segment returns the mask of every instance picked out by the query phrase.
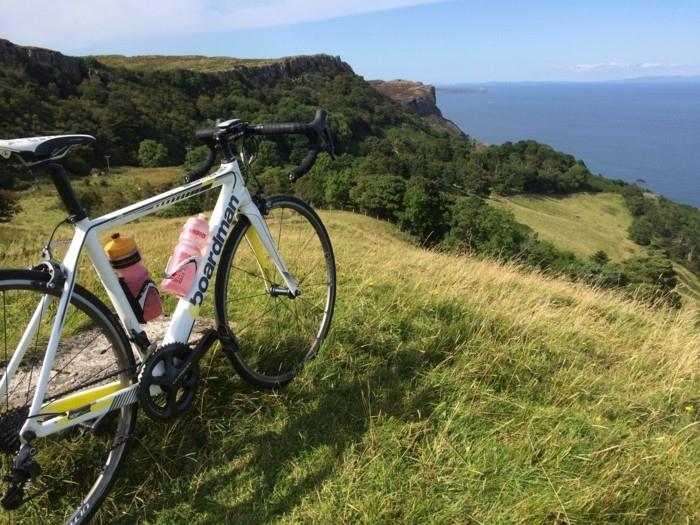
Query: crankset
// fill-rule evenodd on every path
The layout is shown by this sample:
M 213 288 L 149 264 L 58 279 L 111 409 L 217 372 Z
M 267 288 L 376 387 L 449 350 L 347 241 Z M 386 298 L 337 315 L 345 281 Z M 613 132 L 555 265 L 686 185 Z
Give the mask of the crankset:
M 183 343 L 173 343 L 163 346 L 148 358 L 142 371 L 138 393 L 140 403 L 146 413 L 151 419 L 161 422 L 168 422 L 178 417 L 190 407 L 194 399 L 199 383 L 199 361 L 217 339 L 217 334 L 215 330 L 208 330 L 193 350 Z

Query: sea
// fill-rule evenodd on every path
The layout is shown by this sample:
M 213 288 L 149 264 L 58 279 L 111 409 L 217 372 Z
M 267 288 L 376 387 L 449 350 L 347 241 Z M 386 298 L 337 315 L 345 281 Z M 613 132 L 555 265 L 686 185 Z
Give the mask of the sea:
M 537 140 L 583 160 L 591 171 L 609 178 L 638 183 L 675 201 L 700 207 L 700 80 L 685 81 L 673 80 L 572 83 L 511 83 L 437 87 L 437 103 L 444 116 L 453 121 L 464 131 L 481 142 L 492 144 L 529 139 Z

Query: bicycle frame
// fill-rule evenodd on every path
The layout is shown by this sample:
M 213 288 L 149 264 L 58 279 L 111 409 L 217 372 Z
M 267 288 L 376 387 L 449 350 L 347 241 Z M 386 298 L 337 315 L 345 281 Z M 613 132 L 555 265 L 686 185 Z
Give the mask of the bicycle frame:
M 237 161 L 222 162 L 216 172 L 204 178 L 115 211 L 93 220 L 86 218 L 75 223 L 75 233 L 61 265 L 65 279 L 29 414 L 20 434 L 43 437 L 78 424 L 97 419 L 107 413 L 137 401 L 138 383 L 125 386 L 118 381 L 79 391 L 46 403 L 44 399 L 71 295 L 75 284 L 80 256 L 84 247 L 112 304 L 141 361 L 145 360 L 144 349 L 135 343 L 135 336 L 143 331 L 99 242 L 98 234 L 113 227 L 133 221 L 180 201 L 220 187 L 220 193 L 209 222 L 210 241 L 189 291 L 177 304 L 162 344 L 175 342 L 187 343 L 229 233 L 233 227 L 239 214 L 246 216 L 253 228 L 246 234 L 267 286 L 275 267 L 291 293 L 297 293 L 297 285 L 285 266 L 259 209 L 249 193 Z M 50 296 L 45 295 L 41 300 L 0 382 L 0 396 L 5 395 L 16 371 L 38 328 L 42 314 L 49 304 Z M 37 420 L 43 415 L 49 420 L 41 422 Z M 274 267 L 269 263 L 268 254 Z

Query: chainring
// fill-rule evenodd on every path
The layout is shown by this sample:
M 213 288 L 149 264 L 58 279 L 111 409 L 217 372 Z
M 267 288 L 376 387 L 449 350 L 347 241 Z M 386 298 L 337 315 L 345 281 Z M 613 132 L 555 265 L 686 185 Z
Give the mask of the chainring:
M 194 399 L 199 383 L 199 369 L 197 363 L 192 364 L 186 374 L 181 374 L 191 350 L 188 346 L 182 343 L 170 343 L 160 348 L 147 359 L 142 372 L 138 392 L 140 403 L 147 415 L 152 419 L 159 422 L 168 422 L 178 417 L 188 409 Z

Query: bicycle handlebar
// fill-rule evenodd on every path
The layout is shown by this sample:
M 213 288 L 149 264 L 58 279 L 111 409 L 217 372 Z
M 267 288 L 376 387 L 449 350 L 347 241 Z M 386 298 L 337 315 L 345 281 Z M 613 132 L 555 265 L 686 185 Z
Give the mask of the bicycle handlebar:
M 216 157 L 216 151 L 213 143 L 208 144 L 208 150 L 207 155 L 205 159 L 201 165 L 193 171 L 187 173 L 185 177 L 186 184 L 187 183 L 193 182 L 205 176 L 209 171 L 213 165 L 215 161 Z
M 249 124 L 236 119 L 223 122 L 215 128 L 209 128 L 198 130 L 195 135 L 197 139 L 205 143 L 210 148 L 207 157 L 200 167 L 186 175 L 186 182 L 192 182 L 204 176 L 211 168 L 215 160 L 215 146 L 230 138 L 238 138 L 248 135 L 268 136 L 272 135 L 295 134 L 305 135 L 308 139 L 308 151 L 306 156 L 299 166 L 290 171 L 287 178 L 293 183 L 311 170 L 324 141 L 330 155 L 335 158 L 333 143 L 327 121 L 328 113 L 322 109 L 318 109 L 313 120 L 308 123 L 289 122 L 285 123 Z

